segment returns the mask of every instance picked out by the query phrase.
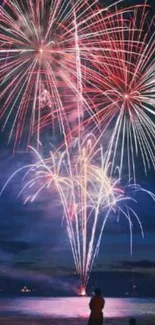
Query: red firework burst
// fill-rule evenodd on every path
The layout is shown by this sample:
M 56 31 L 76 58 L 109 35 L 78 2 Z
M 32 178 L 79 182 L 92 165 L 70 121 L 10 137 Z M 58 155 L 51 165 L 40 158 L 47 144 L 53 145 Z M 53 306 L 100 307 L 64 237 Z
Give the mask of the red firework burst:
M 105 56 L 101 52 L 100 61 L 97 65 L 98 76 L 96 72 L 92 77 L 93 86 L 96 81 L 96 86 L 92 88 L 92 83 L 90 83 L 89 96 L 93 105 L 93 116 L 97 121 L 94 127 L 95 130 L 100 130 L 101 135 L 105 135 L 105 131 L 109 129 L 109 135 L 107 147 L 108 151 L 107 157 L 108 161 L 112 160 L 112 172 L 117 162 L 121 174 L 125 158 L 128 163 L 129 178 L 136 173 L 135 160 L 138 155 L 141 155 L 145 171 L 150 168 L 151 164 L 155 167 L 155 147 L 154 143 L 155 137 L 155 128 L 154 119 L 155 113 L 154 109 L 155 105 L 155 49 L 155 44 L 154 17 L 149 20 L 149 12 L 146 5 L 142 7 L 137 7 L 132 14 L 128 16 L 126 22 L 122 18 L 122 24 L 128 26 L 128 30 L 122 30 L 122 33 L 111 35 L 111 47 L 114 49 L 110 52 L 112 57 L 108 56 L 105 61 Z M 89 120 L 92 121 L 92 116 Z
M 29 142 L 33 134 L 37 129 L 37 137 L 38 143 L 40 136 L 40 128 L 50 123 L 54 129 L 56 119 L 61 131 L 66 136 L 78 124 L 78 131 L 76 134 L 80 135 L 81 129 L 81 119 L 83 119 L 84 111 L 92 112 L 91 105 L 88 104 L 87 99 L 83 94 L 83 90 L 90 76 L 95 73 L 94 67 L 99 58 L 99 53 L 105 53 L 108 57 L 111 49 L 109 45 L 111 33 L 119 34 L 123 27 L 121 23 L 122 16 L 126 11 L 130 12 L 131 9 L 116 9 L 109 13 L 107 8 L 100 7 L 96 2 L 79 0 L 75 3 L 71 0 L 53 0 L 48 2 L 44 0 L 29 0 L 25 2 L 21 1 L 10 0 L 5 2 L 5 5 L 0 7 L 0 82 L 1 87 L 0 98 L 2 105 L 0 109 L 0 118 L 3 122 L 3 128 L 9 125 L 10 131 L 9 140 L 15 134 L 15 146 L 19 144 L 23 133 L 27 137 Z M 104 34 L 109 36 L 109 41 L 107 45 L 107 36 L 105 39 Z

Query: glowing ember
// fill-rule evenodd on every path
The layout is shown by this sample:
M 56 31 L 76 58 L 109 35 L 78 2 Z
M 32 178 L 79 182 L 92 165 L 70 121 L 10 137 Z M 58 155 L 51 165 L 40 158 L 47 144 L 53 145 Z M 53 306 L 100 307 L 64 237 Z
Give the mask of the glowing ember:
M 80 296 L 86 296 L 86 291 L 85 287 L 81 287 L 80 292 Z

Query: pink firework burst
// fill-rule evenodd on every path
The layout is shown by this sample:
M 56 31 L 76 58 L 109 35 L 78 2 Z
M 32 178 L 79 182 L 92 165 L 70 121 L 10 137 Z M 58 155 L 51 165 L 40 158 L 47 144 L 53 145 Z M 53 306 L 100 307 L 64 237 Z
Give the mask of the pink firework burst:
M 107 36 L 105 43 L 104 35 L 109 35 L 109 40 L 114 31 L 118 36 L 123 27 L 121 23 L 122 16 L 132 9 L 117 9 L 116 6 L 120 1 L 107 8 L 100 7 L 97 1 L 92 1 L 52 0 L 48 1 L 42 0 L 29 0 L 25 2 L 21 0 L 5 1 L 5 5 L 0 7 L 0 84 L 1 88 L 0 99 L 2 104 L 0 110 L 0 119 L 2 120 L 4 129 L 7 125 L 10 131 L 9 140 L 15 135 L 15 147 L 21 143 L 22 134 L 28 138 L 27 143 L 29 143 L 34 132 L 37 132 L 37 139 L 39 144 L 40 136 L 40 128 L 45 126 L 50 123 L 54 130 L 56 121 L 65 137 L 70 132 L 77 127 L 76 133 L 79 137 L 81 130 L 81 122 L 85 111 L 92 113 L 92 107 L 88 104 L 87 99 L 83 94 L 83 90 L 87 84 L 87 80 L 95 73 L 96 69 L 95 65 L 99 59 L 99 53 L 106 53 L 106 57 L 110 55 L 111 48 L 107 42 Z M 109 12 L 110 7 L 116 8 Z
M 144 6 L 136 8 L 132 14 L 127 16 L 126 22 L 122 18 L 122 24 L 128 25 L 128 30 L 123 30 L 118 34 L 111 35 L 111 47 L 116 50 L 112 50 L 110 55 L 105 60 L 105 56 L 100 56 L 100 61 L 97 66 L 98 70 L 98 77 L 94 74 L 92 80 L 93 84 L 96 77 L 96 87 L 92 87 L 90 83 L 89 95 L 94 105 L 93 121 L 96 117 L 97 122 L 95 126 L 95 131 L 100 129 L 101 135 L 106 135 L 105 131 L 108 130 L 110 134 L 108 140 L 107 148 L 108 148 L 107 160 L 112 162 L 111 170 L 113 171 L 117 162 L 121 175 L 125 159 L 128 165 L 129 178 L 136 174 L 136 157 L 141 156 L 145 172 L 153 165 L 155 168 L 155 147 L 154 143 L 155 139 L 155 126 L 154 122 L 155 110 L 155 43 L 154 16 L 151 20 L 149 17 L 149 11 L 147 6 Z

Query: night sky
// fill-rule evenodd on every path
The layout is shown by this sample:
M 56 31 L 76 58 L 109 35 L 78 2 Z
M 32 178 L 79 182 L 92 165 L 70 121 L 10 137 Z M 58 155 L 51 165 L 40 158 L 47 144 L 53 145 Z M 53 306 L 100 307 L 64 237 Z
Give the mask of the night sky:
M 48 193 L 43 195 L 36 202 L 23 205 L 23 198 L 17 198 L 21 185 L 21 176 L 17 175 L 7 188 L 0 198 L 0 277 L 6 276 L 17 280 L 19 278 L 24 280 L 32 277 L 38 277 L 38 282 L 43 276 L 49 284 L 49 279 L 57 278 L 57 281 L 61 280 L 64 275 L 67 276 L 67 283 L 71 284 L 73 280 L 72 276 L 75 270 L 71 250 L 61 212 L 53 203 Z M 118 224 L 115 217 L 111 217 L 105 230 L 100 249 L 100 252 L 93 269 L 94 274 L 99 271 L 103 274 L 103 282 L 105 272 L 113 272 L 115 280 L 119 272 L 124 272 L 132 268 L 140 274 L 144 273 L 155 278 L 155 203 L 146 195 L 140 193 L 137 197 L 138 203 L 135 209 L 139 215 L 143 225 L 145 234 L 145 239 L 141 238 L 140 232 L 135 220 L 133 232 L 133 256 L 130 255 L 130 241 L 128 224 L 121 219 Z M 8 134 L 8 129 L 0 134 L 0 189 L 2 187 L 10 175 L 18 168 L 31 161 L 33 156 L 29 153 L 24 153 L 23 147 L 13 155 L 12 152 L 12 143 L 7 144 Z M 137 179 L 139 184 L 155 193 L 155 174 L 152 169 L 145 177 L 140 161 L 137 161 L 139 171 L 137 175 Z M 54 141 L 49 132 L 46 135 L 46 141 Z M 126 0 L 125 3 L 134 3 L 136 1 Z M 106 0 L 105 3 L 111 3 L 114 1 Z M 147 3 L 154 5 L 154 0 Z M 135 3 L 142 3 L 142 1 L 138 0 Z M 95 283 L 97 277 L 96 275 L 94 282 Z

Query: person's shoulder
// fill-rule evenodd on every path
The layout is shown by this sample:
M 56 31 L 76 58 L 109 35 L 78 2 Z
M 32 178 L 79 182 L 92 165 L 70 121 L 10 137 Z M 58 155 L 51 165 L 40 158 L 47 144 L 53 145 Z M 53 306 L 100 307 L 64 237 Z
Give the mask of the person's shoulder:
M 97 300 L 99 299 L 95 296 L 94 295 L 91 299 L 92 304 L 94 301 L 94 304 L 96 300 Z

